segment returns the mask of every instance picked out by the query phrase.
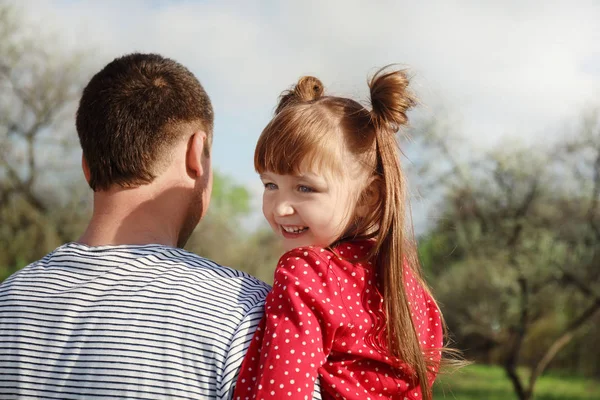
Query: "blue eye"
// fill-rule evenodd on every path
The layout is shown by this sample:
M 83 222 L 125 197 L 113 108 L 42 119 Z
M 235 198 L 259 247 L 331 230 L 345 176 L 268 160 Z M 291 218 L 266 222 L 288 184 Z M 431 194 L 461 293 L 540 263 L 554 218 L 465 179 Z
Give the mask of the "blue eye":
M 266 190 L 276 190 L 278 186 L 273 183 L 268 182 L 263 184 Z
M 309 187 L 308 186 L 300 185 L 298 188 L 299 191 L 303 193 L 311 193 L 316 191 Z

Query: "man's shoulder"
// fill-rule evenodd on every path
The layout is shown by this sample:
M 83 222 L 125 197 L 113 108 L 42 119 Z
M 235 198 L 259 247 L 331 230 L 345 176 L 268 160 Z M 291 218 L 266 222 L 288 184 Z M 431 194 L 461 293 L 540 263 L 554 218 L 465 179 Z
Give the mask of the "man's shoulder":
M 243 281 L 245 286 L 249 285 L 263 291 L 268 292 L 271 287 L 266 283 L 248 273 L 233 267 L 221 264 L 213 260 L 199 255 L 183 249 L 170 248 L 168 251 L 170 259 L 174 262 L 183 265 L 188 269 L 189 273 L 198 275 L 205 279 L 211 279 Z
M 16 279 L 42 278 L 54 270 L 62 270 L 69 275 L 78 275 L 85 274 L 92 270 L 94 274 L 110 270 L 116 275 L 131 275 L 148 277 L 153 275 L 168 276 L 170 281 L 190 282 L 209 281 L 219 282 L 221 286 L 239 286 L 247 290 L 254 290 L 266 293 L 270 290 L 270 286 L 264 282 L 247 273 L 232 267 L 222 265 L 215 261 L 183 249 L 160 245 L 145 245 L 89 246 L 78 243 L 67 243 L 57 248 L 42 258 L 28 265 L 8 278 L 6 282 Z M 119 272 L 115 272 L 115 268 L 119 268 Z
M 213 260 L 183 249 L 177 248 L 169 248 L 165 247 L 163 252 L 169 260 L 180 263 L 187 266 L 192 271 L 197 271 L 202 270 L 206 272 L 211 272 L 215 274 L 226 278 L 245 279 L 255 281 L 259 284 L 269 286 L 257 278 L 245 272 L 233 267 L 221 264 Z

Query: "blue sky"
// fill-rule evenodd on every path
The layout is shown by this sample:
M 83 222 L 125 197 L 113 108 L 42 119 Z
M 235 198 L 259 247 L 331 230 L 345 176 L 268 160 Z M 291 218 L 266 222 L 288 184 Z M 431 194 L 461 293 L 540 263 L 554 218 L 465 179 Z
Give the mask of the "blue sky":
M 436 117 L 437 110 L 444 109 L 472 145 L 484 147 L 517 141 L 531 143 L 542 142 L 578 116 L 581 109 L 600 102 L 600 1 L 389 1 L 385 0 L 211 1 L 50 1 L 18 1 L 28 18 L 46 30 L 54 32 L 62 48 L 88 48 L 93 52 L 95 65 L 99 68 L 116 56 L 133 51 L 157 52 L 180 61 L 196 74 L 212 97 L 216 112 L 214 164 L 216 168 L 258 193 L 261 187 L 252 167 L 253 148 L 258 136 L 270 117 L 280 92 L 292 85 L 300 75 L 311 74 L 321 78 L 329 92 L 367 100 L 366 78 L 378 67 L 397 62 L 410 68 L 414 76 L 413 85 L 423 104 L 421 111 Z

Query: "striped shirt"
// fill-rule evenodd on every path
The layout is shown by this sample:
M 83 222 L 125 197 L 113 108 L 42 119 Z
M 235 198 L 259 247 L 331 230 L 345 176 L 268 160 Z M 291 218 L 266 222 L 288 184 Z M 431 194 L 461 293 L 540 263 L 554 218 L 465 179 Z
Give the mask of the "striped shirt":
M 133 245 L 93 247 L 69 242 L 8 278 L 0 287 L 0 399 L 53 398 L 118 399 L 227 399 L 231 397 L 241 362 L 263 313 L 264 300 L 270 286 L 245 273 L 225 267 L 181 249 L 159 245 Z

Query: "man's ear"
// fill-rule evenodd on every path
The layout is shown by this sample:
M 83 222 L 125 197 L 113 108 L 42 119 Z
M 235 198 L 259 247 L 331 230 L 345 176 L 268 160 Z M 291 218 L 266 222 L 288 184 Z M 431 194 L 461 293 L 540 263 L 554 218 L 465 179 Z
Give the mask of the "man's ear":
M 186 161 L 188 172 L 190 175 L 196 178 L 201 176 L 207 171 L 204 171 L 203 159 L 206 155 L 208 149 L 205 147 L 208 145 L 207 140 L 207 134 L 203 131 L 197 131 L 189 139 L 186 157 Z
M 364 217 L 371 213 L 375 207 L 377 207 L 380 202 L 382 198 L 383 191 L 382 184 L 382 180 L 376 176 L 371 178 L 370 177 L 370 181 L 366 187 L 361 195 L 357 209 L 357 215 L 360 217 Z
M 88 163 L 87 162 L 84 155 L 82 154 L 81 164 L 84 175 L 85 178 L 89 185 L 91 179 L 91 175 Z

